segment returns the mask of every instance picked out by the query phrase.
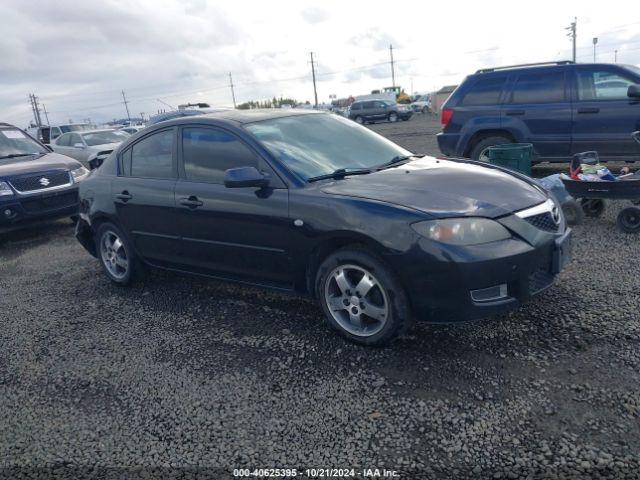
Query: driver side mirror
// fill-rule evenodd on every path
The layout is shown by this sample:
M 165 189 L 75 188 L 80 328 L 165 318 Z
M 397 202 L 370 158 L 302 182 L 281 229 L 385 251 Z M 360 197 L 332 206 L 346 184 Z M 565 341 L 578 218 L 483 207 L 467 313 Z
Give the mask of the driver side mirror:
M 269 177 L 259 171 L 254 167 L 241 167 L 237 168 L 229 169 L 225 171 L 224 182 L 225 187 L 230 188 L 256 187 L 261 188 L 268 186 L 269 182 Z
M 75 148 L 77 148 L 84 149 L 85 147 L 86 146 L 82 143 L 76 143 L 72 146 Z
M 631 98 L 640 98 L 640 85 L 634 84 L 635 85 L 631 85 L 628 87 L 627 96 Z

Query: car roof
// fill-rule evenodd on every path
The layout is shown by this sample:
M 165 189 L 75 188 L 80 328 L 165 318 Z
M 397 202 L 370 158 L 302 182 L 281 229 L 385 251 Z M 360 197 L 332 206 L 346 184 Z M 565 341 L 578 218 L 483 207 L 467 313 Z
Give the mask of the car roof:
M 118 130 L 110 128 L 105 128 L 107 129 L 102 129 L 84 130 L 68 132 L 66 133 L 73 133 L 82 135 L 96 133 L 109 132 L 118 131 Z
M 153 126 L 160 125 L 177 125 L 195 123 L 210 120 L 220 120 L 242 125 L 271 119 L 306 115 L 329 114 L 329 113 L 321 111 L 297 109 L 264 109 L 242 110 L 235 109 L 203 114 L 177 117 L 154 124 Z

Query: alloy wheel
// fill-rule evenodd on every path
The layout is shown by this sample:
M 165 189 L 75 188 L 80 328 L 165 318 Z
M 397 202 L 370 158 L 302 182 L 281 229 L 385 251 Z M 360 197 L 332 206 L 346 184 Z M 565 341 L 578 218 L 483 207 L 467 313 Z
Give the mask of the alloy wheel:
M 102 236 L 100 243 L 101 258 L 104 265 L 110 274 L 117 279 L 123 279 L 127 274 L 129 270 L 129 260 L 123 243 L 119 236 L 114 232 L 108 229 Z
M 389 121 L 391 122 L 395 122 L 399 119 L 398 118 L 397 114 L 393 113 L 392 113 L 390 114 L 389 115 Z
M 341 328 L 355 336 L 364 337 L 369 337 L 381 331 L 387 322 L 390 309 L 388 296 L 383 286 L 370 271 L 356 265 L 349 264 L 336 267 L 327 277 L 325 285 L 325 301 L 331 315 Z

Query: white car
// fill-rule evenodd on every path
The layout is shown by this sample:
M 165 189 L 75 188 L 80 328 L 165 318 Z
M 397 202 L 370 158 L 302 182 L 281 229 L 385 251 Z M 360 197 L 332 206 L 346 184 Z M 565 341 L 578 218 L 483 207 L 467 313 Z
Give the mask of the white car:
M 430 111 L 431 103 L 428 95 L 423 95 L 409 105 L 414 112 L 428 113 Z
M 131 136 L 129 134 L 122 131 L 111 129 L 103 129 L 101 130 L 91 130 L 65 133 L 52 142 L 51 146 L 54 151 L 71 157 L 79 161 L 87 168 L 91 168 L 93 160 L 97 159 L 99 164 L 105 158 L 122 142 Z

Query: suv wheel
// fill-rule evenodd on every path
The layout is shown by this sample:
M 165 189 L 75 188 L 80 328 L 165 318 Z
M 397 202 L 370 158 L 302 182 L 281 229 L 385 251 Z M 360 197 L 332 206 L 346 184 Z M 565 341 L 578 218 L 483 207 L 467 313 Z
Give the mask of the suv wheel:
M 388 343 L 410 327 L 411 317 L 406 293 L 393 272 L 378 258 L 365 249 L 357 247 L 348 247 L 337 251 L 329 256 L 320 266 L 316 278 L 316 293 L 329 324 L 343 336 L 356 343 L 364 345 L 382 345 Z
M 364 119 L 360 116 L 356 116 L 354 120 L 355 120 L 355 122 L 359 124 L 363 124 L 364 123 Z
M 389 122 L 396 122 L 398 121 L 398 117 L 397 113 L 393 112 L 391 112 L 390 114 L 389 112 L 388 118 Z
M 474 145 L 470 153 L 470 158 L 474 160 L 484 161 L 488 161 L 487 151 L 489 147 L 505 144 L 513 143 L 512 139 L 502 136 L 492 136 L 483 139 Z
M 136 260 L 132 249 L 127 239 L 117 227 L 110 223 L 103 223 L 98 229 L 96 236 L 96 248 L 100 262 L 105 272 L 111 281 L 119 285 L 128 285 L 133 281 L 136 271 Z

